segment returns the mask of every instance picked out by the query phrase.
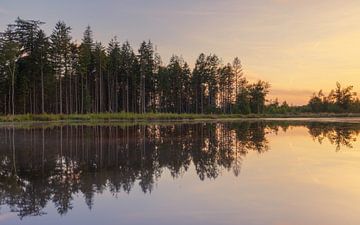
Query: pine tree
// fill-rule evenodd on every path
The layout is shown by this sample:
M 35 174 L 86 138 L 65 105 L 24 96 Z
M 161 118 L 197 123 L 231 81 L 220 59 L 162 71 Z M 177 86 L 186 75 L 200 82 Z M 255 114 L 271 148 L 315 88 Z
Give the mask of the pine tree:
M 48 55 L 49 44 L 48 39 L 45 34 L 43 30 L 39 30 L 36 35 L 34 50 L 33 54 L 34 52 L 35 63 L 38 67 L 38 71 L 40 72 L 41 80 L 41 113 L 45 113 L 45 82 L 45 72 L 48 71 Z
M 121 100 L 122 104 L 122 109 L 126 112 L 128 112 L 135 109 L 130 109 L 130 99 L 134 98 L 134 96 L 131 96 L 131 91 L 135 91 L 136 93 L 136 86 L 138 78 L 138 74 L 134 69 L 134 62 L 136 62 L 136 56 L 131 47 L 129 43 L 129 42 L 126 41 L 121 47 L 120 54 L 120 75 L 118 79 L 121 83 L 122 89 L 122 96 Z
M 82 42 L 79 48 L 79 68 L 78 66 L 79 71 L 80 81 L 81 97 L 80 112 L 82 113 L 86 113 L 90 111 L 91 104 L 91 100 L 89 82 L 90 77 L 93 70 L 93 52 L 94 44 L 92 35 L 92 31 L 89 25 L 84 32 Z
M 108 72 L 107 84 L 108 94 L 107 92 L 108 98 L 108 111 L 111 112 L 113 111 L 118 112 L 119 110 L 118 106 L 119 100 L 119 75 L 121 58 L 120 47 L 120 45 L 116 38 L 116 37 L 110 41 L 107 51 L 108 53 L 108 66 L 107 64 Z
M 106 70 L 106 59 L 107 61 L 105 50 L 101 43 L 99 42 L 95 44 L 94 55 L 94 77 L 92 81 L 95 83 L 93 84 L 94 90 L 94 100 L 93 111 L 97 113 L 102 112 L 104 112 L 104 73 Z
M 259 113 L 263 113 L 264 108 L 265 104 L 266 96 L 269 92 L 270 85 L 266 82 L 259 80 L 259 81 L 253 84 L 252 84 L 248 87 L 249 91 L 250 102 L 251 112 L 259 114 Z
M 71 38 L 70 34 L 71 28 L 67 26 L 63 21 L 59 21 L 56 25 L 51 36 L 50 37 L 51 43 L 50 47 L 51 51 L 51 59 L 53 68 L 55 72 L 55 76 L 59 83 L 58 90 L 58 103 L 59 107 L 57 111 L 58 113 L 62 114 L 64 113 L 63 108 L 64 103 L 63 100 L 63 80 L 67 78 L 68 74 L 70 58 L 71 42 Z
M 154 72 L 155 66 L 153 45 L 150 41 L 148 42 L 143 41 L 139 49 L 139 53 L 140 75 L 140 99 L 139 103 L 140 113 L 145 113 L 148 107 L 152 109 L 154 108 L 153 101 L 155 89 L 155 81 Z
M 9 100 L 9 110 L 14 116 L 15 112 L 15 78 L 17 66 L 17 62 L 21 55 L 21 48 L 20 44 L 16 39 L 16 34 L 14 30 L 13 30 L 11 26 L 8 27 L 8 28 L 2 36 L 1 40 L 2 40 L 1 48 L 2 64 L 3 62 L 5 76 L 10 82 L 11 88 L 8 88 L 9 92 L 9 98 L 12 100 Z

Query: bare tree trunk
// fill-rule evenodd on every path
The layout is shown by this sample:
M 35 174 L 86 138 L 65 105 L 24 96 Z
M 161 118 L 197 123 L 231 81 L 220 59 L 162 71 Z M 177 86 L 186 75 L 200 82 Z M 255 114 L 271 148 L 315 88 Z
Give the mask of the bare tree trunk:
M 32 106 L 33 108 L 32 103 L 33 105 L 31 90 L 28 96 L 29 96 L 29 108 L 27 112 L 32 113 Z
M 196 100 L 195 108 L 195 112 L 198 113 L 198 104 L 199 106 L 198 101 L 198 91 L 196 87 L 195 102 Z
M 100 63 L 99 74 L 100 78 L 99 85 L 99 97 L 100 105 L 99 103 L 100 109 L 100 110 L 98 111 L 103 112 L 103 102 L 102 93 L 103 95 L 102 90 L 102 66 L 101 59 L 101 55 L 100 53 L 99 59 Z
M 60 109 L 59 113 L 62 114 L 63 114 L 62 101 L 62 79 L 60 74 L 59 77 L 59 109 Z
M 110 77 L 110 73 L 108 70 L 108 80 L 107 84 L 108 94 L 107 92 L 108 96 L 108 112 L 112 112 L 111 101 L 111 86 Z
M 10 96 L 12 96 L 11 92 L 12 88 L 9 88 L 8 93 L 8 112 L 9 114 L 12 113 L 12 108 L 11 104 L 12 100 L 11 101 L 12 97 Z
M 75 113 L 77 114 L 79 112 L 78 103 L 78 75 L 76 75 L 75 78 L 75 83 L 74 87 L 75 95 Z
M 59 100 L 58 93 L 58 85 L 56 81 L 55 90 L 56 88 L 55 93 L 55 100 L 56 98 L 55 105 L 55 113 L 59 113 L 59 105 L 58 98 Z
M 24 104 L 23 102 L 23 112 L 25 115 L 26 111 L 26 98 L 24 94 L 23 100 Z
M 146 87 L 146 78 L 144 73 L 143 78 L 143 92 L 142 90 L 143 98 L 143 103 L 142 101 L 143 105 L 143 110 L 142 108 L 143 113 L 146 113 L 146 91 L 145 93 Z
M 68 78 L 66 74 L 65 79 L 65 110 L 66 114 L 69 114 L 69 91 Z
M 129 112 L 129 78 L 127 77 L 126 92 L 126 112 Z
M 13 68 L 11 69 L 12 81 L 12 94 L 11 92 L 12 100 L 12 115 L 16 114 L 15 113 L 15 102 L 14 97 L 15 93 L 14 95 L 15 81 L 15 67 L 16 65 L 14 61 Z
M 203 101 L 204 101 L 203 97 L 204 99 L 203 94 L 203 89 L 201 86 L 201 112 L 203 115 L 204 109 L 203 108 L 204 104 Z
M 81 109 L 80 111 L 82 115 L 84 112 L 84 77 L 81 76 Z
M 118 112 L 118 78 L 116 73 L 115 78 L 115 91 L 114 89 L 115 95 L 115 112 Z
M 33 85 L 33 106 L 32 113 L 35 114 L 36 114 L 36 104 L 37 106 L 36 97 L 36 90 L 35 86 L 36 88 L 35 82 L 34 80 Z
M 103 100 L 102 85 L 102 76 L 100 75 L 99 91 L 99 111 L 100 113 L 103 112 Z
M 72 74 L 71 72 L 69 79 L 69 105 L 70 103 L 69 108 L 69 112 L 70 114 L 73 113 L 73 103 L 72 98 L 73 100 L 72 95 Z
M 40 72 L 41 74 L 41 111 L 43 115 L 45 113 L 44 98 L 44 78 L 43 67 L 43 63 L 41 62 Z
M 4 114 L 7 115 L 7 94 L 5 94 L 4 101 Z

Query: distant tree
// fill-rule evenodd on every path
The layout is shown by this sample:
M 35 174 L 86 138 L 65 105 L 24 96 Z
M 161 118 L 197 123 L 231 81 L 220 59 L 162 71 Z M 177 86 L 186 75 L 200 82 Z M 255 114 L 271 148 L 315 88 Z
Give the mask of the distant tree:
M 104 93 L 104 71 L 106 71 L 106 62 L 107 58 L 106 54 L 105 49 L 100 42 L 99 42 L 95 44 L 94 55 L 94 61 L 93 80 L 94 96 L 93 110 L 95 113 L 104 112 L 104 97 L 103 99 Z
M 251 112 L 254 113 L 262 113 L 265 105 L 266 96 L 269 92 L 270 85 L 266 82 L 262 81 L 257 81 L 259 82 L 250 85 L 249 88 L 250 104 Z
M 228 63 L 228 64 L 219 69 L 219 81 L 220 101 L 220 105 L 221 103 L 223 113 L 231 113 L 232 111 L 231 106 L 233 105 L 234 95 L 234 87 L 233 85 L 236 80 L 235 74 L 232 65 Z
M 153 44 L 150 41 L 148 42 L 143 41 L 138 51 L 139 52 L 140 74 L 140 99 L 139 104 L 140 102 L 140 112 L 145 113 L 147 108 L 153 108 L 154 106 L 153 102 L 154 98 L 155 90 L 155 82 L 156 82 L 154 74 L 155 65 Z
M 206 76 L 205 72 L 206 66 L 206 58 L 205 54 L 201 53 L 197 59 L 195 65 L 195 67 L 192 73 L 191 81 L 192 91 L 193 94 L 192 97 L 194 105 L 193 104 L 194 112 L 197 113 L 204 113 L 204 99 L 205 91 L 204 89 Z
M 206 71 L 206 83 L 205 81 L 206 86 L 206 90 L 208 97 L 207 108 L 207 112 L 211 112 L 215 111 L 216 107 L 216 100 L 218 92 L 218 70 L 220 62 L 220 59 L 215 55 L 208 55 L 206 61 L 207 67 L 205 73 Z
M 358 103 L 356 96 L 356 92 L 352 92 L 353 86 L 349 86 L 345 88 L 341 87 L 340 83 L 337 82 L 335 90 L 331 90 L 328 96 L 326 98 L 321 89 L 318 94 L 313 94 L 308 103 L 309 108 L 313 112 L 336 112 L 334 113 L 341 112 L 357 112 L 359 108 Z
M 15 112 L 15 79 L 17 64 L 17 62 L 21 55 L 21 47 L 20 43 L 16 40 L 16 34 L 14 30 L 13 30 L 11 26 L 8 27 L 8 28 L 2 36 L 1 39 L 2 44 L 1 45 L 1 57 L 4 68 L 5 77 L 6 77 L 10 78 L 11 82 L 11 88 L 8 90 L 11 90 L 11 94 L 9 94 L 9 95 L 11 99 L 11 112 L 14 116 Z
M 184 105 L 183 104 L 188 92 L 186 89 L 188 85 L 187 84 L 187 80 L 190 79 L 189 72 L 187 66 L 182 58 L 175 55 L 171 57 L 170 62 L 167 67 L 167 69 L 169 76 L 168 78 L 170 82 L 167 88 L 168 90 L 168 95 L 171 99 L 171 104 L 170 111 L 173 112 L 182 113 Z
M 190 112 L 191 102 L 191 76 L 192 76 L 189 64 L 186 62 L 185 61 L 182 67 L 182 75 L 180 79 L 181 79 L 182 87 L 182 95 L 181 99 L 182 103 L 182 109 L 180 113 L 187 112 L 185 113 L 189 113 Z
M 170 75 L 169 71 L 167 67 L 160 67 L 158 73 L 158 86 L 159 104 L 159 108 L 160 112 L 169 112 L 171 109 L 172 102 L 171 101 L 171 92 L 172 92 L 171 88 L 171 84 Z
M 19 74 L 18 82 L 21 88 L 18 92 L 19 103 L 21 99 L 24 106 L 23 113 L 27 112 L 36 113 L 45 111 L 45 100 L 43 100 L 45 95 L 44 78 L 45 68 L 48 72 L 48 63 L 46 62 L 48 57 L 47 53 L 49 47 L 47 38 L 43 30 L 39 27 L 45 23 L 35 20 L 26 20 L 17 18 L 13 26 L 19 43 L 21 47 L 21 57 L 18 62 L 19 68 Z M 37 94 L 41 92 L 41 96 Z M 42 104 L 38 104 L 39 101 Z
M 324 109 L 324 104 L 323 99 L 324 101 L 324 96 L 322 90 L 321 90 L 316 94 L 315 92 L 309 101 L 309 103 L 308 104 L 313 112 L 322 112 Z
M 250 102 L 250 91 L 248 88 L 247 82 L 245 79 L 244 85 L 239 87 L 238 92 L 236 98 L 236 107 L 237 111 L 243 114 L 247 114 L 251 113 Z
M 330 99 L 334 99 L 336 104 L 341 108 L 344 110 L 348 110 L 356 95 L 356 93 L 354 92 L 352 92 L 353 86 L 349 86 L 345 88 L 342 88 L 339 82 L 337 82 L 335 91 L 332 91 L 330 95 L 329 96 Z
M 237 96 L 241 90 L 243 88 L 246 86 L 247 82 L 244 76 L 242 67 L 240 59 L 237 56 L 233 61 L 232 65 L 235 78 L 235 85 L 234 89 L 235 93 L 235 96 Z
M 79 50 L 79 67 L 78 65 L 80 80 L 81 98 L 80 111 L 81 113 L 85 113 L 90 111 L 91 104 L 91 100 L 89 82 L 90 77 L 93 70 L 94 64 L 93 66 L 94 59 L 93 54 L 94 44 L 92 35 L 92 31 L 90 27 L 91 26 L 87 26 L 85 31 L 84 32 L 82 42 L 80 45 Z
M 202 52 L 199 56 L 196 62 L 192 77 L 193 97 L 195 100 L 195 112 L 198 113 L 210 112 L 214 112 L 216 108 L 217 97 L 218 93 L 218 76 L 220 60 L 216 55 L 210 55 L 206 56 Z
M 108 93 L 107 91 L 108 99 L 107 97 L 108 105 L 108 111 L 111 112 L 113 111 L 118 112 L 119 96 L 119 79 L 120 69 L 122 68 L 126 68 L 126 65 L 120 65 L 123 60 L 123 57 L 121 57 L 120 47 L 120 43 L 118 42 L 116 37 L 110 41 L 110 42 L 107 49 L 108 55 L 107 66 L 108 70 L 107 75 L 108 75 L 107 82 L 108 86 L 107 84 Z M 128 84 L 125 88 L 127 92 L 128 90 Z
M 136 56 L 129 42 L 127 41 L 121 46 L 120 53 L 120 77 L 117 79 L 120 80 L 120 85 L 125 88 L 122 88 L 122 94 L 120 99 L 122 103 L 122 110 L 128 112 L 136 108 L 135 104 L 137 96 L 137 86 L 139 78 L 139 74 L 135 71 L 135 67 L 134 63 L 137 61 Z
M 64 113 L 63 108 L 63 78 L 67 78 L 68 74 L 70 58 L 71 37 L 70 34 L 71 28 L 67 26 L 63 21 L 59 21 L 56 25 L 50 38 L 51 43 L 50 47 L 51 53 L 51 59 L 53 67 L 55 72 L 55 76 L 58 81 L 59 86 L 58 87 L 58 103 L 59 107 L 57 112 L 61 114 Z
M 78 75 L 79 67 L 79 50 L 78 46 L 74 43 L 71 43 L 70 48 L 70 60 L 69 65 L 70 63 L 69 80 L 69 92 L 68 99 L 69 97 L 68 103 L 69 103 L 68 107 L 70 113 L 78 113 L 79 111 L 79 82 L 79 73 Z
M 46 112 L 45 107 L 45 87 L 46 83 L 45 80 L 46 78 L 44 77 L 47 70 L 49 73 L 49 63 L 48 59 L 49 55 L 49 51 L 48 51 L 50 44 L 47 37 L 43 30 L 39 30 L 36 35 L 35 43 L 34 52 L 33 52 L 35 60 L 35 64 L 39 67 L 37 71 L 41 72 L 40 73 L 41 79 L 41 113 L 45 113 Z

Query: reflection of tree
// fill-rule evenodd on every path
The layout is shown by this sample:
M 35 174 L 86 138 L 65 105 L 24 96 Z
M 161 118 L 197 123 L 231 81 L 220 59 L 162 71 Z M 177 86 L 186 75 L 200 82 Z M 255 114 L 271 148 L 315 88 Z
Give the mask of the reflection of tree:
M 237 123 L 233 124 L 233 125 L 237 132 L 236 131 L 236 136 L 237 146 L 242 154 L 245 155 L 247 154 L 249 150 L 253 150 L 259 152 L 257 153 L 262 153 L 268 150 L 269 149 L 268 144 L 268 142 L 265 136 L 267 132 L 269 132 L 270 129 L 265 123 L 261 122 L 256 122 L 250 123 L 245 122 L 241 123 Z
M 266 134 L 270 132 L 276 133 L 280 128 L 284 131 L 288 130 L 289 124 L 282 124 L 278 125 L 264 122 L 242 122 L 240 123 L 208 123 L 169 125 L 164 126 L 156 125 L 135 125 L 123 127 L 113 126 L 86 126 L 82 125 L 47 128 L 36 127 L 27 129 L 19 129 L 15 131 L 12 127 L 0 129 L 0 205 L 7 205 L 21 217 L 43 215 L 46 204 L 51 201 L 57 209 L 59 214 L 66 214 L 72 207 L 73 196 L 76 192 L 82 194 L 89 209 L 93 206 L 95 193 L 101 193 L 106 189 L 115 195 L 120 192 L 129 193 L 136 184 L 145 193 L 151 192 L 157 180 L 164 170 L 168 170 L 173 177 L 177 178 L 187 171 L 192 163 L 200 179 L 215 179 L 223 169 L 232 170 L 235 175 L 239 175 L 243 158 L 251 151 L 262 153 L 268 150 L 269 146 Z M 343 145 L 349 147 L 358 134 L 358 130 L 347 126 L 332 126 L 313 124 L 307 124 L 310 134 L 319 141 L 326 138 L 338 148 Z
M 332 144 L 336 146 L 336 150 L 338 151 L 340 150 L 342 146 L 349 148 L 353 147 L 352 143 L 356 142 L 360 130 L 355 126 L 350 124 L 332 124 L 316 123 L 312 123 L 308 125 L 309 133 L 313 138 L 313 139 L 318 141 L 320 144 L 326 139 Z
M 354 141 L 355 143 L 360 132 L 360 124 L 344 123 L 319 122 L 289 121 L 273 121 L 271 122 L 266 122 L 267 127 L 276 133 L 281 128 L 285 133 L 290 127 L 295 126 L 307 127 L 308 131 L 312 138 L 322 144 L 324 140 L 328 140 L 333 146 L 334 144 L 337 152 L 343 147 L 348 148 L 352 148 Z

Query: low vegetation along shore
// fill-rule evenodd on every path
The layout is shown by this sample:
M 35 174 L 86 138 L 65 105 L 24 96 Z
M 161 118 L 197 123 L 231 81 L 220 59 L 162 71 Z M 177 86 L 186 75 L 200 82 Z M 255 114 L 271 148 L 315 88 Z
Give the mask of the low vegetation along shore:
M 166 121 L 173 120 L 177 121 L 186 120 L 208 120 L 231 119 L 241 119 L 264 118 L 331 118 L 342 117 L 340 118 L 349 117 L 360 117 L 360 113 L 345 113 L 341 114 L 327 113 L 319 113 L 315 114 L 311 113 L 282 114 L 250 114 L 246 115 L 240 114 L 185 114 L 163 113 L 146 113 L 142 114 L 130 113 L 103 113 L 101 114 L 72 114 L 68 115 L 62 114 L 34 114 L 16 115 L 12 115 L 0 116 L 0 122 L 16 122 L 37 121 L 41 122 L 46 121 L 112 121 Z

